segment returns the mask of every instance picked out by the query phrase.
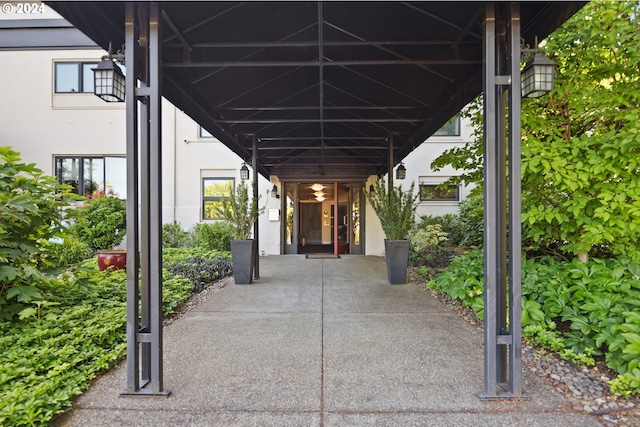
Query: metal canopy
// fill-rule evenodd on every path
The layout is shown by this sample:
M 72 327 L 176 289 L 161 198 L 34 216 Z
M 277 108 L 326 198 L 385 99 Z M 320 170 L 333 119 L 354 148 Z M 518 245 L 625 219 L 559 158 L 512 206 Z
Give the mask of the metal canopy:
M 127 109 L 128 195 L 127 234 L 139 238 L 128 239 L 127 322 L 127 389 L 122 393 L 136 395 L 165 395 L 162 371 L 162 299 L 160 226 L 161 222 L 161 99 L 162 94 L 244 158 L 251 158 L 254 174 L 254 198 L 257 198 L 257 173 L 288 178 L 333 179 L 336 193 L 339 179 L 363 178 L 386 172 L 482 90 L 484 95 L 485 273 L 485 365 L 483 399 L 522 398 L 521 362 L 520 119 L 520 44 L 548 34 L 579 8 L 583 3 L 333 3 L 173 3 L 129 2 L 124 6 L 118 3 L 53 3 L 53 7 L 103 47 L 122 40 L 122 27 L 126 27 L 126 54 L 128 75 L 126 91 Z
M 161 2 L 162 44 L 162 94 L 246 161 L 252 158 L 252 134 L 258 138 L 258 171 L 264 176 L 276 175 L 283 179 L 303 178 L 364 179 L 370 175 L 385 173 L 425 140 L 482 91 L 483 32 L 482 27 L 485 4 L 480 2 Z M 125 6 L 123 2 L 46 2 L 103 48 L 124 45 Z M 521 4 L 522 36 L 531 45 L 536 35 L 541 40 L 580 8 L 583 3 L 547 2 L 525 2 Z M 389 136 L 393 136 L 394 156 L 389 162 Z

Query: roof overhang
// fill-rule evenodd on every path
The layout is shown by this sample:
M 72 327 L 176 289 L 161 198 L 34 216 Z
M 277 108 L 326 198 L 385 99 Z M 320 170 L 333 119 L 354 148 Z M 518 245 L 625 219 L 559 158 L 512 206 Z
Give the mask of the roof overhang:
M 259 140 L 258 170 L 263 176 L 278 175 L 282 180 L 328 176 L 343 179 L 358 179 L 387 172 L 389 167 L 389 138 L 393 136 L 394 160 L 400 161 L 482 91 L 483 48 L 482 29 L 485 2 L 162 2 L 163 32 L 162 59 L 162 95 L 243 158 L 250 159 L 252 151 L 252 134 Z M 46 2 L 104 49 L 124 44 L 124 2 Z M 533 45 L 534 38 L 543 39 L 579 9 L 585 2 L 552 2 L 521 2 L 522 35 L 526 44 Z

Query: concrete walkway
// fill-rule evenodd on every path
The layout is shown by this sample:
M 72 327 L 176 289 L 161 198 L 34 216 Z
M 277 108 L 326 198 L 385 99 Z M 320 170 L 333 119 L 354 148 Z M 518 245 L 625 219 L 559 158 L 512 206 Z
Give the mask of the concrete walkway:
M 599 426 L 597 420 L 585 414 L 574 412 L 564 399 L 528 370 L 524 371 L 523 390 L 531 398 L 523 401 L 482 401 L 475 396 L 483 388 L 483 339 L 481 331 L 465 322 L 416 285 L 388 285 L 384 260 L 378 257 L 344 256 L 340 259 L 307 259 L 299 255 L 267 257 L 261 260 L 261 278 L 252 285 L 229 285 L 165 329 L 165 387 L 171 391 L 170 397 L 118 397 L 126 383 L 124 364 L 100 378 L 56 424 L 62 426 L 547 426 Z

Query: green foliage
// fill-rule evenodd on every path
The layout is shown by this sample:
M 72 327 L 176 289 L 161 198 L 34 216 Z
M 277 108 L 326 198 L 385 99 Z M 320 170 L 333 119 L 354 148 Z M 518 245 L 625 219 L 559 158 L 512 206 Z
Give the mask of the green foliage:
M 23 309 L 19 320 L 0 322 L 0 390 L 0 425 L 22 426 L 47 425 L 53 417 L 72 403 L 72 398 L 82 393 L 96 376 L 118 363 L 126 354 L 126 271 L 99 272 L 94 258 L 85 261 L 75 267 L 39 284 L 40 300 Z M 172 274 L 165 268 L 163 274 L 163 313 L 167 315 L 186 300 L 192 293 L 194 286 L 190 279 Z M 175 250 L 168 257 L 177 263 L 184 259 L 188 251 Z M 201 251 L 213 257 L 214 253 Z
M 190 244 L 211 250 L 226 251 L 230 251 L 230 241 L 234 234 L 234 228 L 231 223 L 224 221 L 217 221 L 210 223 L 199 223 L 194 225 L 190 232 Z
M 416 226 L 419 230 L 420 229 L 429 225 L 439 225 L 443 232 L 447 233 L 447 243 L 450 245 L 461 245 L 465 237 L 464 234 L 462 221 L 460 215 L 452 214 L 443 214 L 445 215 L 435 216 L 424 215 L 420 216 L 419 220 Z
M 212 259 L 206 259 L 199 257 L 190 257 L 174 265 L 170 270 L 173 275 L 178 275 L 189 279 L 193 282 L 194 292 L 199 292 L 207 285 L 221 278 L 232 274 L 232 266 L 229 259 L 220 257 Z
M 366 197 L 380 221 L 383 230 L 388 240 L 402 240 L 407 239 L 415 224 L 415 214 L 418 204 L 418 194 L 414 192 L 415 185 L 412 183 L 409 191 L 403 191 L 401 186 L 394 186 L 389 192 L 383 178 L 379 178 L 374 185 L 374 191 L 370 192 L 365 192 Z
M 126 232 L 126 203 L 122 200 L 116 197 L 110 196 L 104 196 L 87 200 L 85 207 L 69 211 L 69 215 L 75 222 L 71 228 L 72 232 L 78 236 L 78 238 L 87 244 L 95 251 L 110 249 L 120 244 Z
M 181 248 L 187 246 L 189 239 L 189 233 L 183 230 L 179 222 L 175 221 L 173 223 L 169 223 L 163 224 L 162 229 L 162 248 Z
M 216 216 L 225 220 L 231 225 L 233 238 L 237 240 L 245 240 L 250 239 L 253 225 L 263 211 L 264 213 L 264 208 L 258 207 L 258 200 L 252 197 L 250 201 L 248 187 L 242 180 L 237 187 L 235 193 L 232 192 L 229 197 L 223 198 L 220 204 L 216 206 Z
M 640 91 L 635 89 L 640 82 L 640 59 L 637 2 L 614 2 L 603 0 L 590 2 L 547 39 L 544 48 L 558 65 L 555 88 L 549 96 L 522 101 L 522 192 L 524 247 L 534 252 L 548 252 L 568 258 L 580 253 L 596 256 L 640 256 L 640 164 L 638 160 L 640 149 Z M 469 108 L 476 124 L 476 140 L 464 148 L 449 150 L 432 165 L 439 168 L 448 164 L 467 170 L 462 178 L 468 182 L 481 182 L 482 165 L 481 110 L 477 103 Z
M 163 266 L 168 269 L 169 269 L 188 258 L 192 258 L 196 257 L 208 260 L 219 258 L 231 259 L 230 251 L 223 251 L 211 250 L 201 247 L 192 247 L 188 248 L 168 248 L 163 250 Z
M 67 204 L 70 196 L 70 187 L 61 185 L 53 178 L 45 175 L 33 164 L 22 164 L 19 153 L 6 146 L 0 148 L 0 321 L 10 319 L 23 309 L 23 304 L 41 298 L 36 286 L 46 280 L 37 268 L 46 264 L 48 252 L 51 245 L 48 240 L 56 237 L 61 230 L 61 208 Z
M 448 243 L 448 234 L 443 231 L 440 224 L 426 225 L 421 224 L 416 232 L 411 235 L 410 242 L 410 247 L 409 260 L 412 266 L 440 267 L 446 266 L 449 262 L 453 253 Z
M 461 241 L 462 245 L 473 247 L 482 247 L 484 240 L 484 199 L 482 193 L 478 190 L 461 202 L 458 207 L 463 237 Z
M 446 269 L 433 280 L 428 283 L 428 287 L 434 290 L 443 292 L 455 299 L 460 300 L 463 306 L 472 308 L 480 319 L 484 317 L 484 303 L 483 298 L 484 286 L 483 253 L 479 250 L 473 250 L 467 254 L 454 258 Z
M 53 252 L 58 265 L 64 266 L 78 263 L 94 255 L 93 251 L 89 245 L 81 240 L 76 236 L 72 234 L 68 234 L 64 236 L 62 244 L 54 245 Z
M 522 295 L 522 322 L 525 336 L 536 344 L 556 352 L 562 357 L 577 363 L 592 363 L 593 356 L 603 356 L 609 368 L 616 370 L 620 375 L 612 387 L 621 392 L 626 390 L 640 395 L 637 372 L 640 368 L 640 261 L 620 257 L 616 259 L 593 259 L 587 263 L 582 263 L 575 259 L 570 262 L 562 262 L 548 256 L 538 260 L 527 260 L 523 261 Z M 477 250 L 454 259 L 446 270 L 429 283 L 430 288 L 444 292 L 461 301 L 463 306 L 473 308 L 482 318 L 483 298 L 483 260 L 481 251 Z

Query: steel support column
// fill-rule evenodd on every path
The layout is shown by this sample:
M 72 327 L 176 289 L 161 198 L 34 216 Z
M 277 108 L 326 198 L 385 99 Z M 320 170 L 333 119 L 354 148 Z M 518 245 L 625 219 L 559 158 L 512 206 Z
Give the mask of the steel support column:
M 169 391 L 163 387 L 162 294 L 161 210 L 161 63 L 160 6 L 154 2 L 128 2 L 126 6 L 125 39 L 127 77 L 126 81 L 127 151 L 127 373 L 127 387 L 121 395 L 168 395 Z
M 485 127 L 484 186 L 485 203 L 484 210 L 485 229 L 484 236 L 485 323 L 484 340 L 484 390 L 478 396 L 488 399 L 521 397 L 521 278 L 520 139 L 520 22 L 519 5 L 515 3 L 487 3 L 485 7 L 484 38 L 484 114 Z M 509 159 L 509 174 L 507 175 L 507 152 Z M 507 102 L 510 108 L 507 116 Z
M 257 207 L 259 202 L 258 197 L 258 139 L 254 133 L 252 136 L 252 159 L 253 181 L 253 196 L 252 203 Z M 254 223 L 253 237 L 255 241 L 253 257 L 254 271 L 254 279 L 260 279 L 259 266 L 259 224 L 257 219 Z

